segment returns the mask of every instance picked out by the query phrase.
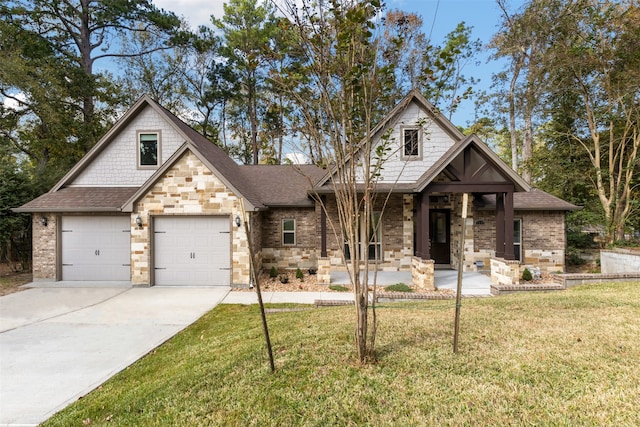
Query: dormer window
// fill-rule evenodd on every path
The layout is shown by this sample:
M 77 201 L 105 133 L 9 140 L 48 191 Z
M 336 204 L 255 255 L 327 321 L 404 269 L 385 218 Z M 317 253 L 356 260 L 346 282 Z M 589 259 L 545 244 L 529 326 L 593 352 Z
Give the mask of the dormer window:
M 406 159 L 417 159 L 421 158 L 422 137 L 422 133 L 419 127 L 404 128 L 404 126 L 401 130 L 403 148 L 402 157 Z
M 141 168 L 157 168 L 159 165 L 160 151 L 159 136 L 159 132 L 140 132 L 138 135 L 138 166 Z

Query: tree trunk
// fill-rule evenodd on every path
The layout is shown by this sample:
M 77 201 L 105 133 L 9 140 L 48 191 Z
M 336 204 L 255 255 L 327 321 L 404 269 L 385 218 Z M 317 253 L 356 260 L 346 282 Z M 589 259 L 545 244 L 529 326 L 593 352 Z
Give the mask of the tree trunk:
M 511 160 L 511 166 L 514 171 L 518 171 L 518 147 L 517 142 L 516 119 L 515 96 L 515 90 L 516 84 L 521 68 L 521 59 L 518 59 L 515 64 L 510 86 L 508 98 L 509 100 L 509 130 L 510 134 Z

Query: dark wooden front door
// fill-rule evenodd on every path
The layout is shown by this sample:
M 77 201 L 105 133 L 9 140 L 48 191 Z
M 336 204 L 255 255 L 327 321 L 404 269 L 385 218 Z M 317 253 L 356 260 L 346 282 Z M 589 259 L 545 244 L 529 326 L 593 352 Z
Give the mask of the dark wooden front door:
M 450 210 L 446 209 L 431 209 L 429 215 L 429 220 L 430 254 L 436 265 L 437 264 L 450 264 Z

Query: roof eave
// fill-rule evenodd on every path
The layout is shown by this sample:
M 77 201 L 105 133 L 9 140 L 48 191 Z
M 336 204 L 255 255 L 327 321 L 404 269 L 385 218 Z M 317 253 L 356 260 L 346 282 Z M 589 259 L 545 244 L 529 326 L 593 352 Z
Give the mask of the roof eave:
M 24 208 L 20 207 L 18 208 L 12 208 L 11 211 L 18 213 L 58 213 L 71 212 L 69 213 L 85 212 L 89 213 L 94 212 L 123 212 L 120 207 L 87 207 L 65 208 L 55 207 L 57 208 Z

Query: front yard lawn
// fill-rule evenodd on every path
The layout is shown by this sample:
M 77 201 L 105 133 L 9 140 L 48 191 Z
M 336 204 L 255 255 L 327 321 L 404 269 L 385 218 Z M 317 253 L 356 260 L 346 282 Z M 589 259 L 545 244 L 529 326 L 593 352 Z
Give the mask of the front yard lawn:
M 106 425 L 111 426 L 157 426 L 234 425 L 240 426 L 331 425 L 349 426 L 458 425 L 640 425 L 640 283 L 587 285 L 562 292 L 509 295 L 496 298 L 463 299 L 459 354 L 451 353 L 455 301 L 422 301 L 418 303 L 391 303 L 379 305 L 378 364 L 359 367 L 354 363 L 353 329 L 354 307 L 343 307 L 274 312 L 268 315 L 277 371 L 270 374 L 257 306 L 219 306 L 187 330 L 44 424 L 48 426 Z

